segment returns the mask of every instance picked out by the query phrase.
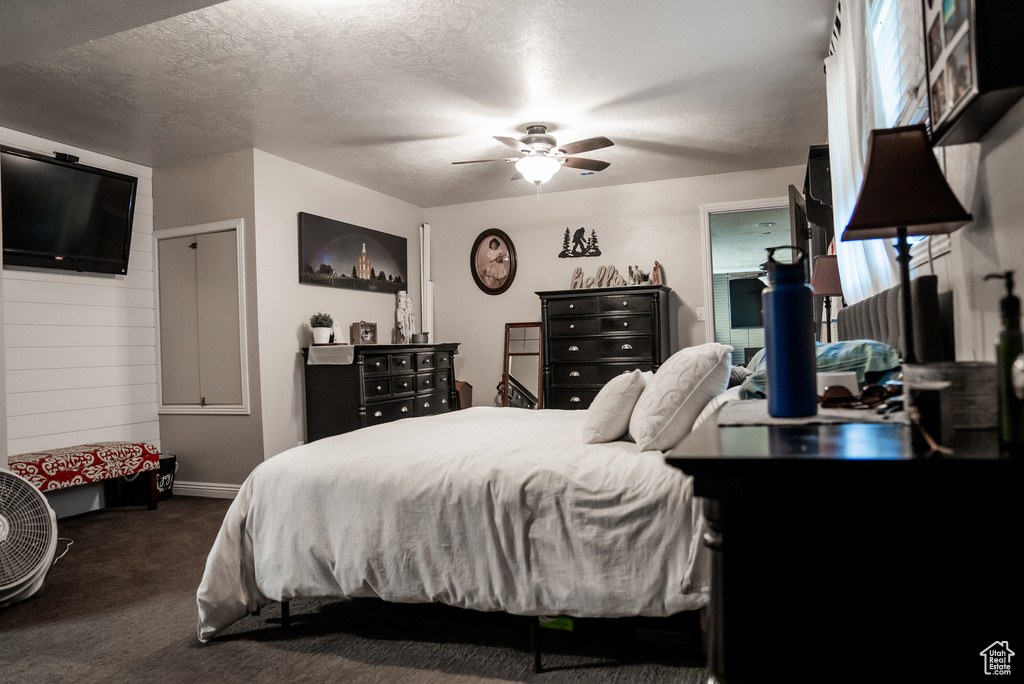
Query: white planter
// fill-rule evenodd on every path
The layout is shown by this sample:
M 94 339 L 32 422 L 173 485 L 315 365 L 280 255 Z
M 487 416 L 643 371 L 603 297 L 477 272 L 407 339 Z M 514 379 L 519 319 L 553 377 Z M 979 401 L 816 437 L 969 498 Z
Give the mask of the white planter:
M 317 345 L 328 344 L 330 340 L 331 328 L 323 327 L 312 327 L 313 340 L 313 344 Z

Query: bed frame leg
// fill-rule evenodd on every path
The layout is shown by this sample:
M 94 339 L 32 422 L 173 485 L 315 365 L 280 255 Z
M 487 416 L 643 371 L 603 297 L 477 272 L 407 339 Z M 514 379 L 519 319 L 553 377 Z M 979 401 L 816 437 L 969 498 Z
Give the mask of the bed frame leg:
M 283 629 L 290 629 L 290 624 L 289 601 L 281 601 L 281 624 Z
M 539 617 L 533 616 L 528 617 L 530 629 L 530 639 L 533 652 L 534 662 L 533 669 L 534 673 L 541 673 L 543 672 L 540 642 L 540 624 Z

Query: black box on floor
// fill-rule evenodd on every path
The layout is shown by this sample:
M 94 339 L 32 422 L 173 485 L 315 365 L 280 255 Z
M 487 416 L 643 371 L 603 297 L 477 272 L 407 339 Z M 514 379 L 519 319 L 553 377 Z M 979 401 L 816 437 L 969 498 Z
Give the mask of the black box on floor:
M 146 471 L 139 474 L 130 480 L 124 477 L 109 482 L 115 486 L 107 488 L 107 506 L 133 506 L 149 504 L 150 481 L 150 471 Z M 163 501 L 173 496 L 173 486 L 176 470 L 176 458 L 173 454 L 160 457 L 160 467 L 157 473 L 157 501 Z

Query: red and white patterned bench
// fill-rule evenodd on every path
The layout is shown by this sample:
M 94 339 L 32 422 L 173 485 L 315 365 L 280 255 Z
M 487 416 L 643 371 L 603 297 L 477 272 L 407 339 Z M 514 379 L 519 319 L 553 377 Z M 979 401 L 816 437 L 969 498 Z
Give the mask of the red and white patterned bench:
M 43 493 L 87 483 L 114 479 L 120 477 L 150 472 L 150 483 L 149 510 L 157 509 L 157 485 L 156 476 L 160 466 L 159 450 L 147 443 L 117 442 L 103 442 L 55 449 L 11 456 L 8 462 L 10 470 L 26 479 Z

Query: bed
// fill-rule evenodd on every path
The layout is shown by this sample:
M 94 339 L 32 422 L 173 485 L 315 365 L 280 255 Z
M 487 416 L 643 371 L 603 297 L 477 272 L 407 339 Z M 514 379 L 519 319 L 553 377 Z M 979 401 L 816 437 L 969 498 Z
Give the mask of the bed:
M 568 615 L 582 617 L 667 616 L 705 606 L 709 592 L 709 562 L 701 537 L 704 526 L 700 503 L 692 494 L 692 478 L 664 463 L 663 451 L 687 435 L 702 408 L 728 384 L 730 346 L 711 344 L 678 352 L 652 377 L 637 370 L 611 381 L 587 411 L 539 410 L 481 407 L 380 425 L 322 439 L 284 452 L 259 465 L 241 486 L 210 552 L 197 597 L 200 641 L 208 642 L 239 619 L 271 602 L 313 597 L 377 597 L 390 602 L 438 602 L 469 609 L 525 615 Z

